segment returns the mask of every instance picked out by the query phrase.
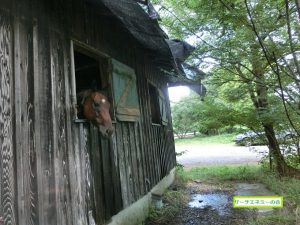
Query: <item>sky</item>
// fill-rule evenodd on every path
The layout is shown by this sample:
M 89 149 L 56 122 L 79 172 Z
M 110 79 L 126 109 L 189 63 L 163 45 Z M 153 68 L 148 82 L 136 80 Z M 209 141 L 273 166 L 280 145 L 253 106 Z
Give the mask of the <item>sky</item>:
M 169 96 L 171 102 L 177 102 L 182 98 L 188 96 L 190 93 L 190 89 L 188 87 L 184 86 L 179 86 L 175 87 L 172 87 L 168 88 Z

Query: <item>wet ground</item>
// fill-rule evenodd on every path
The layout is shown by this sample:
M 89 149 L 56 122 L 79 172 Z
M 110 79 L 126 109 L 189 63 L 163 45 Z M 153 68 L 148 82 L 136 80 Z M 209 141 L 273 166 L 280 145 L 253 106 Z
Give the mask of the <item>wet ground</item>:
M 271 196 L 276 194 L 266 189 L 264 185 L 259 183 L 243 183 L 227 182 L 220 184 L 199 181 L 195 180 L 196 181 L 189 182 L 186 188 L 185 193 L 188 199 L 187 203 L 186 203 L 175 217 L 171 217 L 169 221 L 162 223 L 145 223 L 149 225 L 159 224 L 164 225 L 235 225 L 243 225 L 259 216 L 265 215 L 269 213 L 272 213 L 273 209 L 241 209 L 233 208 L 233 201 L 232 203 L 233 196 L 237 195 L 248 196 L 246 195 L 257 196 L 259 195 L 264 196 Z
M 232 198 L 235 189 L 233 187 L 227 188 L 221 188 L 217 186 L 209 184 L 200 184 L 196 182 L 192 182 L 187 186 L 187 191 L 190 196 L 190 199 L 188 203 L 183 209 L 181 213 L 168 224 L 173 225 L 235 225 L 240 225 L 244 224 L 251 218 L 256 217 L 256 212 L 252 210 L 246 209 L 236 209 L 232 207 Z

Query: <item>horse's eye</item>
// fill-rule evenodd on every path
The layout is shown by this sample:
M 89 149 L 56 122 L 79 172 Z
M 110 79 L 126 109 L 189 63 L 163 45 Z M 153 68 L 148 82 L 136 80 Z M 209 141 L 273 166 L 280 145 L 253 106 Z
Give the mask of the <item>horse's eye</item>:
M 98 107 L 99 105 L 99 103 L 95 102 L 93 103 L 95 107 Z

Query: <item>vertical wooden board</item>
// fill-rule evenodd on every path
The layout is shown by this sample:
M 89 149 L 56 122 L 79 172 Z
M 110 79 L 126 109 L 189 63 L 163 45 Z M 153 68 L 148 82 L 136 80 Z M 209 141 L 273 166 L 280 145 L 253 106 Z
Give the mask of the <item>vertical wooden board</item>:
M 80 128 L 79 134 L 80 142 L 79 152 L 80 156 L 80 169 L 81 175 L 80 175 L 82 179 L 81 182 L 81 197 L 82 201 L 80 203 L 82 204 L 83 212 L 85 215 L 85 219 L 86 223 L 84 224 L 88 224 L 88 219 L 87 217 L 89 209 L 88 194 L 87 189 L 88 191 L 88 183 L 90 182 L 90 178 L 88 175 L 89 172 L 88 169 L 90 163 L 91 162 L 87 160 L 87 151 L 88 145 L 87 147 L 88 141 L 88 136 L 87 128 L 85 128 L 84 124 L 81 123 L 79 124 Z
M 66 95 L 65 100 L 66 120 L 67 128 L 66 126 L 67 138 L 67 152 L 68 162 L 67 164 L 68 168 L 69 180 L 68 184 L 70 189 L 69 198 L 70 198 L 71 216 L 72 224 L 87 224 L 86 210 L 85 205 L 85 200 L 82 195 L 82 185 L 84 181 L 83 177 L 81 175 L 81 157 L 80 140 L 81 140 L 79 124 L 75 124 L 73 120 L 75 112 L 73 111 L 73 107 L 71 101 L 71 83 L 72 79 L 71 68 L 71 56 L 70 41 L 67 37 L 64 42 L 64 65 L 65 89 Z
M 137 149 L 136 142 L 134 134 L 134 123 L 128 123 L 129 131 L 129 144 L 130 142 L 129 157 L 130 157 L 129 162 L 131 164 L 132 172 L 132 184 L 134 200 L 138 200 L 140 195 L 139 188 L 139 178 L 137 164 Z
M 141 149 L 142 147 L 140 143 L 139 133 L 140 131 L 139 127 L 139 123 L 134 123 L 134 128 L 133 130 L 134 134 L 134 138 L 136 145 L 136 164 L 137 174 L 138 178 L 137 179 L 139 194 L 138 198 L 139 197 L 143 196 L 145 194 L 144 179 L 144 167 L 142 159 L 142 152 L 143 150 Z
M 158 182 L 159 178 L 158 180 L 158 172 L 157 168 L 158 170 L 157 160 L 158 160 L 156 152 L 156 133 L 157 127 L 154 125 L 152 125 L 151 130 L 151 141 L 152 147 L 151 145 L 152 149 L 151 148 L 152 159 L 153 167 L 152 167 L 154 175 L 153 180 L 154 178 L 153 186 L 155 186 Z
M 66 142 L 67 144 L 66 129 L 66 121 L 65 100 L 66 96 L 65 87 L 64 64 L 63 39 L 60 34 L 55 32 L 56 31 L 51 31 L 50 38 L 51 66 L 52 108 L 52 115 L 54 115 L 52 123 L 53 129 L 53 142 L 54 156 L 55 184 L 56 199 L 57 221 L 60 224 L 70 224 L 70 210 L 69 206 L 70 202 L 68 194 L 70 190 L 69 191 L 68 179 L 69 181 L 68 165 L 66 165 L 68 161 L 67 158 L 67 149 Z
M 163 178 L 161 168 L 161 146 L 162 148 L 161 143 L 161 131 L 165 128 L 162 126 L 157 129 L 156 139 L 157 139 L 156 143 L 157 149 L 156 148 L 157 156 L 157 162 L 158 166 L 159 180 L 161 180 Z
M 95 219 L 97 224 L 103 224 L 105 221 L 105 204 L 104 197 L 105 199 L 104 184 L 103 174 L 102 163 L 102 157 L 100 149 L 100 143 L 98 134 L 97 129 L 94 128 L 93 125 L 90 125 L 90 152 L 92 168 L 92 172 L 94 179 L 93 193 L 95 200 Z
M 121 210 L 123 206 L 122 200 L 121 189 L 120 177 L 119 166 L 119 160 L 117 144 L 117 138 L 116 136 L 120 134 L 116 133 L 116 126 L 114 125 L 115 134 L 111 137 L 110 142 L 110 152 L 112 175 L 112 181 L 114 196 L 114 208 L 115 206 L 114 214 L 115 214 Z
M 156 164 L 156 162 L 155 148 L 154 141 L 154 130 L 152 125 L 150 128 L 150 137 L 149 135 L 150 143 L 151 143 L 149 151 L 150 151 L 150 159 L 151 165 L 150 165 L 152 173 L 151 182 L 151 188 L 155 186 L 157 182 Z
M 131 161 L 130 152 L 129 131 L 128 123 L 122 123 L 123 142 L 124 148 L 124 155 L 125 167 L 127 174 L 127 178 L 126 176 L 127 181 L 128 193 L 128 198 L 129 204 L 133 203 L 134 201 L 134 192 L 133 181 L 132 168 Z
M 170 164 L 169 168 L 167 172 L 168 172 L 176 166 L 176 157 L 175 148 L 173 132 L 171 132 L 172 130 L 172 126 L 170 123 L 167 128 L 168 130 L 166 132 L 167 151 L 167 153 L 170 157 Z
M 94 174 L 92 173 L 91 156 L 91 146 L 90 139 L 91 141 L 92 131 L 90 125 L 91 124 L 85 124 L 84 129 L 84 147 L 82 150 L 84 159 L 82 160 L 85 165 L 84 166 L 83 174 L 85 174 L 85 194 L 86 208 L 86 212 L 88 223 L 89 224 L 95 224 L 95 215 L 96 209 L 95 211 L 94 184 Z
M 36 112 L 35 110 L 36 122 L 36 129 L 37 159 L 38 194 L 39 203 L 38 201 L 39 215 L 39 224 L 57 224 L 56 217 L 56 204 L 55 181 L 54 159 L 53 138 L 53 124 L 52 106 L 53 102 L 52 95 L 51 79 L 49 37 L 49 32 L 47 24 L 42 23 L 37 28 L 37 33 L 35 38 L 37 38 L 38 42 L 34 49 L 35 60 L 38 64 L 35 70 L 35 102 Z
M 154 181 L 153 186 L 157 183 L 158 179 L 157 174 L 158 176 L 157 169 L 157 163 L 156 146 L 156 128 L 158 128 L 154 125 L 152 125 L 151 130 L 151 141 L 152 147 L 151 151 L 153 162 L 152 160 L 153 164 L 153 165 L 152 169 L 153 167 L 154 178 L 153 176 Z
M 13 75 L 12 62 L 13 53 L 12 46 L 13 40 L 11 23 L 9 15 L 0 10 L 0 59 L 0 167 L 0 187 L 0 204 L 1 202 L 0 212 L 6 224 L 10 224 L 14 225 L 17 224 L 17 215 L 16 208 L 15 173 L 14 151 L 13 138 L 13 107 L 12 109 L 13 101 L 13 82 L 12 73 Z
M 163 141 L 162 150 L 161 161 L 163 173 L 164 177 L 167 173 L 167 157 L 169 152 L 168 151 L 168 139 L 167 141 L 168 136 L 166 132 L 167 132 L 166 130 L 164 133 L 163 131 L 162 138 L 162 143 Z
M 144 179 L 143 181 L 145 185 L 145 193 L 146 193 L 151 190 L 151 169 L 149 157 L 149 125 L 150 127 L 149 120 L 149 110 L 146 99 L 147 97 L 147 85 L 145 77 L 144 67 L 141 65 L 144 65 L 144 62 L 142 60 L 137 63 L 137 84 L 139 99 L 141 107 L 141 118 L 139 127 L 140 127 L 139 139 L 141 144 L 142 155 L 143 165 Z
M 145 182 L 147 175 L 147 171 L 148 171 L 144 156 L 144 142 L 142 138 L 144 133 L 144 126 L 141 125 L 144 124 L 144 116 L 145 112 L 144 111 L 144 107 L 140 92 L 142 88 L 141 87 L 141 83 L 140 78 L 141 80 L 141 75 L 140 62 L 138 61 L 136 56 L 135 59 L 137 83 L 137 90 L 139 98 L 139 103 L 140 107 L 141 115 L 140 121 L 137 123 L 135 123 L 135 130 L 134 130 L 137 147 L 138 151 L 137 152 L 137 160 L 138 158 L 137 164 L 139 175 L 139 184 L 141 197 L 147 193 L 147 190 Z M 135 54 L 138 55 L 138 51 L 136 51 Z
M 148 128 L 147 133 L 148 133 L 146 137 L 147 137 L 147 143 L 148 141 L 147 150 L 148 155 L 146 156 L 148 157 L 147 159 L 149 162 L 150 175 L 151 189 L 155 184 L 156 180 L 155 175 L 156 177 L 155 170 L 154 156 L 153 151 L 153 131 L 152 126 L 151 124 Z
M 122 196 L 123 208 L 125 208 L 130 205 L 128 198 L 129 193 L 128 195 L 129 190 L 128 189 L 127 170 L 125 160 L 124 147 L 123 138 L 123 134 L 122 125 L 119 123 L 116 124 L 117 141 L 117 145 L 119 161 L 119 171 L 120 175 L 121 191 Z
M 115 212 L 114 205 L 114 201 L 113 190 L 112 185 L 113 185 L 112 181 L 111 166 L 110 152 L 108 152 L 112 150 L 109 147 L 109 143 L 107 139 L 105 139 L 101 138 L 100 143 L 101 141 L 101 146 L 99 150 L 101 151 L 102 155 L 102 165 L 103 173 L 104 185 L 105 197 L 104 195 L 105 203 L 105 216 L 106 220 L 110 219 L 113 214 L 114 210 Z M 100 136 L 100 132 L 97 132 L 98 136 L 99 138 Z
M 163 167 L 163 161 L 164 149 L 164 145 L 165 141 L 163 137 L 163 134 L 165 130 L 165 126 L 164 128 L 163 126 L 159 133 L 159 161 L 161 173 L 161 180 L 165 175 L 165 173 Z
M 65 92 L 64 102 L 61 103 L 64 105 L 65 115 L 65 130 L 66 144 L 65 142 L 66 147 L 64 167 L 65 172 L 67 175 L 65 179 L 68 179 L 64 183 L 67 187 L 64 188 L 69 190 L 66 194 L 66 203 L 69 207 L 68 214 L 70 224 L 74 224 L 74 211 L 72 197 L 73 190 L 78 187 L 72 187 L 71 182 L 72 178 L 70 173 L 74 173 L 74 170 L 76 171 L 76 166 L 73 171 L 70 170 L 71 166 L 70 164 L 74 165 L 74 161 L 70 161 L 70 156 L 74 154 L 73 143 L 76 138 L 76 143 L 78 140 L 77 136 L 72 136 L 72 124 L 74 124 L 72 120 L 74 112 L 71 110 L 73 109 L 70 96 L 71 96 L 71 79 L 70 56 L 70 41 L 67 35 L 62 39 L 63 59 L 63 70 L 64 84 L 63 84 Z M 80 220 L 76 220 L 77 222 Z
M 140 145 L 141 160 L 142 168 L 141 166 L 142 176 L 142 180 L 144 189 L 143 190 L 143 195 L 145 195 L 149 190 L 148 185 L 146 181 L 148 178 L 148 171 L 149 171 L 148 167 L 148 163 L 146 159 L 146 155 L 145 150 L 146 149 L 144 143 L 143 135 L 144 131 L 143 130 L 141 122 L 138 126 L 139 128 L 138 138 Z
M 73 224 L 88 224 L 87 219 L 86 210 L 85 187 L 85 174 L 81 172 L 83 170 L 82 166 L 82 162 L 85 158 L 82 158 L 82 150 L 84 147 L 83 142 L 84 144 L 83 129 L 83 124 L 76 124 L 72 123 L 72 132 L 73 140 L 69 154 L 69 161 L 70 183 L 71 194 L 72 210 L 72 214 Z
M 164 175 L 162 167 L 162 160 L 163 148 L 162 143 L 163 145 L 162 131 L 164 130 L 164 126 L 163 126 L 159 129 L 157 138 L 158 138 L 157 144 L 158 146 L 158 160 L 160 172 L 160 178 L 161 180 L 164 176 Z
M 156 164 L 155 145 L 155 125 L 150 125 L 149 130 L 149 134 L 150 150 L 149 148 L 150 153 L 151 171 L 152 171 L 151 182 L 151 187 L 155 186 L 155 185 L 157 182 Z M 154 75 L 152 70 L 151 65 L 148 60 L 145 64 L 146 77 L 151 81 L 155 83 L 156 83 L 155 80 Z M 152 124 L 150 112 L 150 100 L 148 95 L 148 93 L 146 97 L 147 101 L 147 105 L 149 110 L 148 112 L 148 116 L 150 120 L 150 124 Z M 145 90 L 148 90 L 148 84 L 145 85 L 147 85 L 147 89 Z
M 33 54 L 32 25 L 26 21 L 18 21 L 16 18 L 15 27 L 15 68 L 15 89 L 16 131 L 16 140 L 17 170 L 17 174 L 18 178 L 17 182 L 18 194 L 18 207 L 19 219 L 18 224 L 23 225 L 38 224 L 37 202 L 36 157 L 34 142 L 34 92 L 33 63 Z
M 72 28 L 72 32 L 75 37 L 80 40 L 85 40 L 86 30 L 86 26 L 85 28 L 86 23 L 85 14 L 85 1 L 81 0 L 73 0 L 71 5 L 72 9 L 72 20 L 70 25 Z

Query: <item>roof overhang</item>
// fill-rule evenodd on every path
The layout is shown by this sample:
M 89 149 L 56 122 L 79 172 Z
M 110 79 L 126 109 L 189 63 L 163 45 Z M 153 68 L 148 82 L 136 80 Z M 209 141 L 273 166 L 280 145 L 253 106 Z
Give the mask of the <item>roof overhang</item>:
M 157 54 L 166 58 L 170 61 L 172 61 L 172 54 L 168 45 L 165 40 L 168 37 L 160 27 L 157 20 L 150 17 L 142 8 L 137 1 L 129 0 L 87 0 L 85 1 L 94 4 L 101 4 L 108 8 L 112 14 L 116 17 L 131 34 L 143 47 Z M 172 62 L 169 63 L 172 65 Z
M 119 20 L 123 26 L 140 44 L 143 48 L 147 49 L 151 59 L 165 73 L 170 85 L 174 86 L 179 85 L 185 85 L 190 87 L 198 93 L 203 95 L 205 89 L 201 83 L 201 81 L 195 83 L 193 80 L 188 78 L 185 72 L 186 70 L 183 63 L 188 57 L 194 49 L 191 45 L 183 41 L 177 40 L 170 40 L 163 30 L 160 27 L 157 20 L 158 19 L 153 6 L 149 2 L 149 0 L 84 0 L 89 3 L 99 5 L 108 9 L 111 15 Z M 140 4 L 146 6 L 147 10 L 145 11 Z

